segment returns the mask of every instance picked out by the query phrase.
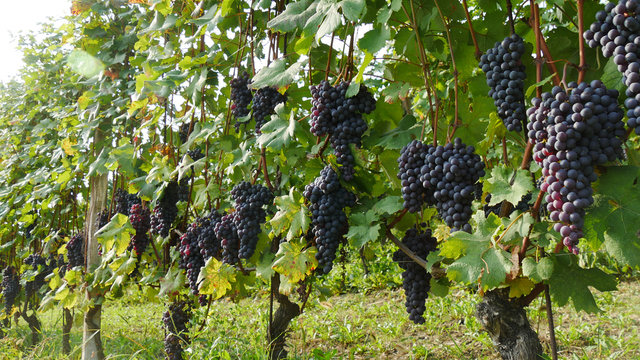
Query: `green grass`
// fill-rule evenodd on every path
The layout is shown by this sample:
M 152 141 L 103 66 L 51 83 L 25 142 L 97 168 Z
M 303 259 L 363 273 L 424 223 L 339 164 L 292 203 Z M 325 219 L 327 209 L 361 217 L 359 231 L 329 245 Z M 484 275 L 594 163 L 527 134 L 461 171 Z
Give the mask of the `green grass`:
M 404 309 L 402 290 L 378 290 L 367 294 L 357 293 L 335 296 L 323 301 L 314 301 L 307 304 L 304 314 L 292 321 L 288 341 L 291 359 L 499 359 L 488 338 L 472 314 L 479 297 L 457 288 L 445 298 L 432 297 L 427 302 L 426 324 L 417 327 L 409 321 Z M 605 312 L 598 314 L 577 313 L 569 307 L 554 309 L 560 357 L 564 359 L 640 359 L 640 285 L 636 282 L 623 282 L 616 293 L 598 294 L 597 301 Z M 192 327 L 192 344 L 187 350 L 187 359 L 265 359 L 265 333 L 269 315 L 267 297 L 263 295 L 235 303 L 225 300 L 214 302 L 202 331 L 197 331 L 205 318 L 203 307 L 195 312 Z M 125 298 L 106 302 L 103 309 L 102 335 L 105 351 L 109 359 L 160 359 L 163 355 L 162 304 L 144 302 L 135 294 L 128 294 Z M 81 317 L 77 314 L 71 338 L 73 351 L 70 357 L 61 355 L 61 311 L 48 311 L 40 316 L 43 323 L 43 342 L 29 348 L 30 332 L 24 321 L 20 320 L 18 327 L 13 327 L 5 338 L 0 341 L 0 359 L 80 359 Z M 529 317 L 545 348 L 549 350 L 549 339 L 546 321 L 546 312 L 540 301 L 536 300 L 529 309 Z

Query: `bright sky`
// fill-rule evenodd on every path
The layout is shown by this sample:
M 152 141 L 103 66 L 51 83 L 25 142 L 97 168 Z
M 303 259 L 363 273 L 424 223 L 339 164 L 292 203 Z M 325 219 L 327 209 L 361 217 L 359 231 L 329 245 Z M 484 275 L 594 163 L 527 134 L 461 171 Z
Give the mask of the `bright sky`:
M 16 49 L 17 42 L 12 34 L 16 35 L 22 31 L 34 30 L 38 28 L 38 23 L 46 21 L 48 17 L 58 18 L 63 16 L 70 15 L 71 0 L 29 0 L 25 2 L 9 0 L 3 0 L 0 15 L 0 81 L 4 82 L 15 76 L 22 65 L 22 58 L 20 53 Z

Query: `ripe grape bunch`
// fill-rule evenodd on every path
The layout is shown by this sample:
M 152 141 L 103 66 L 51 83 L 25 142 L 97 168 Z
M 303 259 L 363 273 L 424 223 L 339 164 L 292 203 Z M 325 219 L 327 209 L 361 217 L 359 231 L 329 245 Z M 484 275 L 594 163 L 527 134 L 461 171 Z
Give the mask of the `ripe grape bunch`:
M 250 111 L 248 107 L 252 100 L 253 96 L 248 86 L 250 82 L 249 76 L 247 72 L 244 72 L 241 76 L 234 78 L 230 81 L 231 91 L 230 97 L 233 103 L 231 107 L 233 115 L 237 118 L 241 118 L 248 115 Z M 236 131 L 239 127 L 238 123 L 236 125 Z
M 117 189 L 114 195 L 115 209 L 116 212 L 129 216 L 129 212 L 132 206 L 136 204 L 141 204 L 141 199 L 137 195 L 129 193 L 122 189 Z
M 423 324 L 425 321 L 423 315 L 426 309 L 425 302 L 429 292 L 431 275 L 427 270 L 407 256 L 402 250 L 396 250 L 393 255 L 393 260 L 404 270 L 402 274 L 403 282 L 403 287 L 406 299 L 405 304 L 410 320 L 417 324 Z M 414 227 L 408 230 L 402 240 L 402 243 L 410 250 L 420 258 L 425 259 L 429 253 L 436 250 L 437 246 L 437 240 L 432 235 L 431 229 L 420 230 Z
M 225 214 L 215 226 L 215 233 L 220 242 L 222 249 L 222 259 L 223 263 L 232 264 L 238 263 L 239 259 L 240 240 L 237 231 L 235 218 L 236 214 Z
M 487 84 L 490 88 L 489 95 L 494 99 L 494 103 L 498 110 L 498 114 L 503 121 L 508 131 L 522 132 L 522 125 L 526 118 L 524 99 L 524 81 L 526 77 L 525 69 L 520 60 L 525 50 L 524 42 L 516 33 L 508 37 L 501 42 L 496 42 L 495 46 L 482 55 L 479 64 L 486 76 Z
M 485 175 L 484 164 L 473 146 L 467 146 L 457 137 L 453 143 L 449 143 L 444 146 L 426 145 L 415 139 L 401 150 L 401 155 L 398 159 L 399 171 L 397 176 L 401 181 L 404 207 L 411 212 L 417 212 L 424 204 L 435 205 L 440 216 L 453 231 L 461 230 L 471 233 L 471 227 L 468 222 L 471 217 L 471 207 L 475 193 L 475 186 L 479 179 Z
M 316 136 L 330 135 L 330 140 L 339 164 L 341 164 L 340 170 L 345 180 L 350 182 L 355 172 L 355 159 L 348 144 L 353 144 L 358 147 L 361 145 L 361 138 L 368 127 L 366 121 L 362 118 L 362 114 L 368 114 L 375 110 L 375 100 L 366 87 L 361 84 L 359 91 L 354 97 L 346 98 L 347 90 L 349 86 L 349 82 L 342 82 L 334 88 L 326 80 L 315 86 L 309 86 L 312 97 L 311 121 L 311 132 Z
M 578 253 L 577 244 L 583 233 L 585 209 L 593 203 L 591 184 L 598 179 L 593 167 L 622 157 L 621 138 L 626 134 L 622 123 L 623 113 L 617 104 L 618 92 L 607 88 L 598 79 L 589 83 L 570 83 L 568 92 L 557 86 L 549 92 L 543 94 L 541 99 L 536 98 L 532 100 L 533 107 L 527 111 L 530 121 L 528 125 L 528 138 L 535 143 L 533 159 L 543 167 L 542 173 L 544 180 L 539 187 L 547 193 L 546 200 L 551 220 L 557 222 L 553 228 L 562 235 L 564 244 L 572 253 Z
M 190 225 L 181 237 L 178 246 L 178 250 L 180 254 L 179 266 L 186 271 L 187 279 L 194 295 L 198 293 L 198 282 L 197 282 L 201 267 L 204 266 L 205 262 L 200 250 L 199 239 L 203 226 L 203 218 L 198 218 Z
M 165 351 L 169 360 L 182 360 L 183 358 L 182 354 L 183 352 L 182 344 L 190 341 L 188 336 L 187 325 L 191 316 L 191 304 L 185 301 L 175 301 L 170 304 L 169 308 L 163 315 L 162 320 L 167 334 L 165 338 Z
M 142 255 L 145 251 L 150 242 L 150 238 L 148 232 L 151 226 L 151 215 L 149 209 L 141 204 L 134 204 L 131 208 L 129 218 L 131 224 L 135 231 L 135 233 L 128 248 L 133 248 L 138 256 Z
M 20 285 L 18 276 L 16 270 L 13 266 L 9 266 L 4 269 L 3 273 L 2 284 L 2 291 L 3 297 L 5 304 L 5 313 L 9 315 L 17 297 L 20 289 Z
M 27 282 L 25 288 L 28 297 L 36 291 L 40 289 L 44 284 L 44 280 L 47 275 L 51 272 L 51 268 L 47 265 L 46 260 L 41 255 L 35 254 L 30 254 L 24 261 L 25 264 L 31 266 L 32 270 L 39 272 L 34 276 L 33 280 Z
M 314 180 L 315 181 L 305 187 L 304 196 L 310 203 L 309 208 L 312 220 L 312 232 L 315 238 L 318 251 L 316 257 L 319 263 L 319 271 L 325 274 L 329 273 L 332 268 L 338 247 L 343 240 L 348 230 L 348 223 L 344 208 L 353 206 L 356 200 L 355 195 L 343 188 L 339 181 L 338 176 L 334 170 L 328 165 L 321 172 L 319 177 Z
M 204 261 L 212 257 L 218 258 L 221 250 L 221 243 L 216 235 L 215 230 L 216 225 L 221 221 L 222 215 L 215 210 L 212 210 L 209 215 L 202 220 L 202 226 L 199 234 L 198 235 L 198 244 L 201 256 L 203 257 Z
M 176 181 L 172 181 L 167 184 L 163 195 L 154 208 L 151 217 L 151 229 L 152 233 L 158 234 L 164 237 L 168 236 L 173 223 L 178 214 L 177 204 L 180 199 L 180 192 L 181 186 Z
M 256 133 L 260 133 L 261 128 L 267 121 L 267 117 L 275 113 L 275 108 L 278 104 L 286 102 L 287 96 L 282 94 L 276 89 L 272 87 L 265 87 L 258 90 L 255 95 L 252 106 L 253 113 L 253 117 L 256 123 L 255 127 Z
M 623 81 L 627 87 L 625 105 L 627 112 L 629 128 L 635 129 L 636 134 L 640 135 L 640 0 L 623 0 L 616 4 L 612 2 L 607 3 L 604 10 L 596 13 L 596 21 L 582 34 L 589 46 L 593 48 L 600 46 L 604 57 L 612 57 L 618 69 L 623 75 Z
M 66 245 L 68 261 L 68 268 L 70 269 L 77 266 L 84 266 L 84 237 L 82 233 L 78 233 L 72 237 Z
M 232 189 L 231 194 L 235 202 L 235 206 L 236 210 L 234 220 L 237 235 L 240 241 L 239 246 L 239 258 L 244 259 L 249 259 L 253 254 L 256 248 L 258 241 L 258 236 L 261 230 L 261 225 L 266 221 L 266 213 L 262 206 L 271 204 L 274 199 L 273 193 L 267 188 L 258 184 L 252 186 L 249 182 L 243 181 Z

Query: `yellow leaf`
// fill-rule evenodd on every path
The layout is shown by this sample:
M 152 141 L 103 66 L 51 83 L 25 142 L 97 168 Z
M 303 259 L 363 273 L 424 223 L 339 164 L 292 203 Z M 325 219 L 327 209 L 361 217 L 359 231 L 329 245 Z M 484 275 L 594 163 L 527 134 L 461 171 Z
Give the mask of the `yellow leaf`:
M 61 147 L 68 156 L 74 156 L 77 152 L 72 146 L 76 144 L 76 142 L 68 138 L 66 138 L 62 140 L 62 142 Z
M 520 297 L 529 294 L 534 287 L 534 283 L 528 278 L 523 278 L 521 277 L 509 282 L 510 288 L 509 297 L 514 298 Z
M 213 300 L 218 299 L 225 295 L 227 291 L 232 289 L 232 282 L 235 282 L 236 276 L 235 272 L 236 272 L 235 268 L 227 264 L 225 264 L 212 257 L 213 258 L 208 259 L 204 267 L 202 267 L 198 278 L 199 288 L 199 292 L 202 294 L 209 294 L 213 295 Z

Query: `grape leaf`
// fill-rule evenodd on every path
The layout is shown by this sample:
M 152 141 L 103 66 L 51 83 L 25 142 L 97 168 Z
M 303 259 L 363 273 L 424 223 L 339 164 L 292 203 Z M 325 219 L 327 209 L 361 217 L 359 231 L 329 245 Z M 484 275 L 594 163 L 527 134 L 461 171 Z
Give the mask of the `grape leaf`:
M 528 212 L 523 213 L 519 214 L 515 212 L 508 218 L 502 218 L 502 223 L 505 229 L 504 233 L 501 236 L 501 243 L 506 244 L 521 239 L 528 234 L 529 229 L 531 225 L 535 223 L 533 216 Z
M 76 49 L 71 52 L 68 57 L 67 61 L 72 70 L 77 73 L 88 78 L 92 78 L 100 73 L 105 69 L 105 65 L 97 58 L 86 52 L 82 50 Z
M 500 219 L 495 214 L 491 214 L 485 219 L 482 211 L 478 211 L 474 216 L 477 224 L 477 230 L 472 234 L 461 231 L 455 232 L 441 245 L 440 255 L 457 260 L 447 267 L 447 275 L 450 280 L 467 284 L 472 284 L 479 280 L 483 289 L 495 288 L 505 281 L 506 277 L 512 266 L 511 257 L 509 253 L 498 247 L 494 247 L 494 239 L 502 227 Z
M 600 312 L 589 287 L 593 287 L 601 291 L 611 291 L 616 290 L 617 285 L 614 277 L 596 268 L 585 269 L 579 266 L 578 259 L 575 255 L 563 254 L 558 254 L 551 257 L 554 263 L 554 269 L 553 274 L 549 280 L 549 286 L 550 292 L 556 302 L 561 306 L 565 306 L 570 298 L 574 306 L 577 311 L 583 310 L 588 313 Z
M 553 269 L 554 263 L 550 258 L 546 257 L 543 258 L 537 263 L 532 257 L 528 257 L 523 260 L 522 265 L 522 269 L 523 275 L 532 279 L 533 281 L 538 282 L 549 279 L 553 273 Z
M 99 230 L 96 234 L 97 239 L 102 245 L 105 253 L 114 248 L 117 255 L 119 255 L 123 253 L 129 245 L 131 237 L 135 232 L 130 223 L 127 216 L 119 213 L 117 213 L 112 218 L 109 223 Z
M 513 204 L 517 204 L 523 196 L 534 190 L 534 186 L 529 173 L 527 170 L 517 170 L 513 184 L 510 183 L 513 175 L 513 170 L 503 165 L 501 166 L 497 166 L 492 169 L 491 177 L 484 182 L 483 191 L 491 194 L 491 199 L 489 206 L 495 205 L 505 200 Z
M 232 284 L 235 280 L 236 276 L 235 268 L 212 257 L 207 260 L 204 267 L 202 267 L 198 277 L 197 283 L 199 284 L 199 292 L 206 295 L 208 294 L 212 295 L 214 300 L 222 297 L 232 288 Z
M 364 214 L 360 213 L 352 214 L 350 218 L 350 223 L 349 231 L 346 236 L 354 247 L 359 248 L 370 241 L 377 240 L 380 235 L 381 225 L 377 222 L 379 218 L 374 211 L 370 210 Z
M 640 228 L 640 186 L 638 182 L 640 175 L 640 168 L 632 166 L 606 167 L 606 172 L 601 175 L 598 182 L 594 184 L 595 191 L 598 195 L 594 196 L 594 205 L 588 210 L 585 221 L 585 234 L 589 244 L 595 251 L 602 247 L 617 260 L 632 267 L 640 266 L 640 239 L 638 235 Z
M 316 11 L 317 2 L 312 2 L 309 0 L 303 0 L 288 4 L 285 10 L 280 14 L 268 22 L 267 26 L 273 29 L 286 33 L 294 30 L 299 27 L 303 27 L 307 22 L 308 20 Z
M 178 290 L 184 286 L 185 280 L 184 272 L 177 268 L 173 267 L 168 270 L 166 275 L 160 280 L 160 289 L 159 296 L 168 295 Z
M 310 219 L 307 213 L 306 208 L 302 206 L 302 196 L 291 187 L 289 194 L 276 198 L 275 201 L 278 210 L 271 220 L 270 222 L 276 235 L 280 235 L 286 231 L 286 239 L 291 240 L 300 235 L 308 230 L 310 223 Z
M 534 283 L 530 279 L 521 277 L 509 282 L 509 297 L 516 298 L 529 294 L 534 287 Z
M 378 215 L 387 214 L 391 215 L 403 209 L 403 199 L 399 196 L 387 196 L 375 204 L 371 210 L 375 211 Z
M 287 68 L 287 63 L 286 59 L 279 59 L 274 61 L 267 67 L 262 68 L 253 78 L 250 86 L 254 89 L 259 89 L 268 86 L 282 87 L 290 84 L 302 69 L 305 64 L 301 59 L 305 59 L 302 56 L 298 61 Z
M 294 112 L 290 112 L 289 121 L 287 121 L 282 112 L 284 106 L 280 104 L 276 108 L 277 116 L 272 116 L 270 121 L 269 121 L 261 127 L 262 134 L 259 136 L 256 142 L 260 147 L 267 147 L 275 150 L 279 150 L 288 145 L 293 138 L 298 123 L 295 118 Z
M 290 241 L 281 243 L 278 251 L 276 255 L 276 259 L 272 266 L 275 271 L 287 277 L 290 282 L 295 283 L 301 281 L 313 271 L 317 266 L 317 261 L 315 257 L 316 250 L 312 247 L 305 249 L 306 243 L 300 239 Z

